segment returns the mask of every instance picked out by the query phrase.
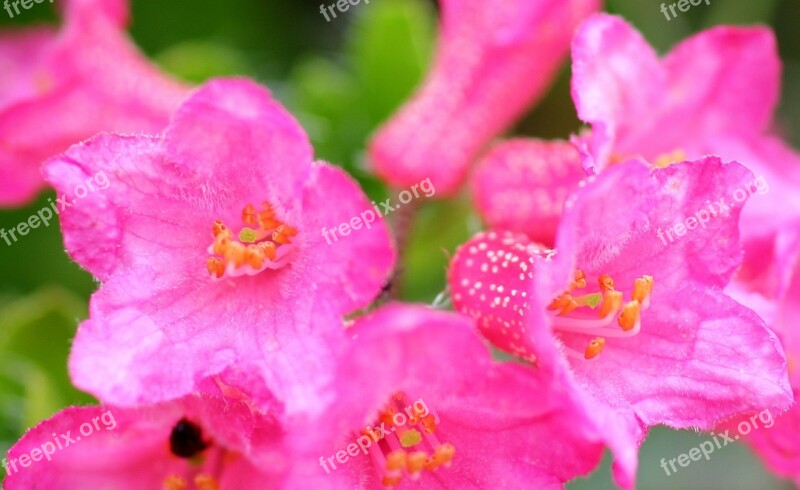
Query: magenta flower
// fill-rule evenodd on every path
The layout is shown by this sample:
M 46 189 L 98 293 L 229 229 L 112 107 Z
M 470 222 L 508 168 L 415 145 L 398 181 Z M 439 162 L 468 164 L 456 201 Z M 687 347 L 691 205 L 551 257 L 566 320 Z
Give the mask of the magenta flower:
M 800 330 L 796 327 L 798 315 L 800 315 L 800 275 L 795 271 L 793 282 L 783 298 L 779 300 L 765 298 L 758 293 L 746 290 L 747 283 L 734 283 L 729 289 L 737 300 L 755 309 L 778 334 L 786 353 L 790 381 L 796 401 L 800 398 Z M 800 406 L 796 403 L 787 411 L 781 414 L 774 414 L 774 425 L 753 431 L 744 439 L 765 462 L 768 467 L 779 476 L 793 479 L 800 487 Z
M 525 233 L 531 240 L 549 246 L 553 245 L 566 198 L 586 175 L 579 164 L 580 158 L 578 151 L 572 144 L 566 142 L 516 138 L 498 144 L 483 157 L 477 165 L 471 183 L 476 207 L 489 228 L 496 230 L 507 230 Z
M 638 32 L 620 18 L 607 15 L 594 15 L 580 28 L 573 42 L 573 98 L 580 118 L 592 125 L 591 135 L 577 140 L 586 155 L 584 162 L 588 169 L 596 171 L 624 158 L 640 157 L 657 166 L 686 159 L 693 160 L 707 154 L 717 154 L 725 161 L 736 160 L 748 166 L 763 183 L 758 195 L 742 212 L 742 231 L 746 254 L 742 274 L 760 282 L 760 289 L 770 295 L 779 295 L 789 284 L 795 258 L 800 251 L 800 156 L 780 139 L 770 133 L 775 107 L 779 99 L 781 65 L 773 32 L 763 27 L 717 27 L 686 39 L 661 60 Z
M 599 8 L 599 0 L 517 0 L 506 2 L 479 2 L 463 0 L 443 0 L 440 39 L 432 68 L 422 86 L 407 104 L 378 131 L 370 146 L 370 157 L 380 176 L 396 187 L 408 187 L 430 177 L 437 190 L 437 195 L 450 195 L 457 190 L 470 164 L 493 138 L 506 129 L 544 92 L 566 54 L 573 31 L 580 21 Z
M 253 410 L 246 400 L 205 395 L 190 395 L 179 400 L 140 408 L 119 408 L 104 406 L 67 408 L 32 429 L 12 447 L 3 463 L 8 476 L 4 483 L 7 490 L 40 488 L 137 490 L 144 489 L 189 490 L 277 489 L 290 460 L 282 445 L 284 431 L 276 419 Z
M 587 410 L 571 399 L 556 380 L 519 363 L 493 363 L 486 347 L 475 334 L 470 318 L 417 306 L 390 305 L 359 319 L 350 330 L 353 338 L 336 373 L 329 407 L 295 445 L 299 454 L 306 453 L 308 470 L 296 472 L 297 488 L 334 489 L 348 488 L 381 489 L 388 487 L 436 489 L 453 488 L 487 489 L 502 488 L 561 489 L 563 482 L 588 472 L 600 462 L 603 449 Z M 538 403 L 531 404 L 521 393 L 535 394 Z
M 127 15 L 127 3 L 120 0 L 71 0 L 66 2 L 64 24 L 59 32 L 46 26 L 5 31 L 0 36 L 0 147 L 0 205 L 17 205 L 32 199 L 44 186 L 39 167 L 48 158 L 63 152 L 71 145 L 103 131 L 114 131 L 122 133 L 159 132 L 165 128 L 171 114 L 188 92 L 188 88 L 162 74 L 140 53 L 122 31 Z
M 267 403 L 274 394 L 292 408 L 316 404 L 312 390 L 327 381 L 327 366 L 337 336 L 341 336 L 341 316 L 368 304 L 378 295 L 395 258 L 385 223 L 379 220 L 329 245 L 320 232 L 357 216 L 372 205 L 353 179 L 337 167 L 313 161 L 309 139 L 294 119 L 262 87 L 244 80 L 216 80 L 200 88 L 180 108 L 164 133 L 157 136 L 100 135 L 46 164 L 45 176 L 72 204 L 61 213 L 66 248 L 72 257 L 103 283 L 90 302 L 90 318 L 80 325 L 71 353 L 70 368 L 73 383 L 113 405 L 159 402 L 196 391 L 196 380 L 223 373 L 228 384 L 259 386 L 266 382 L 267 390 L 247 393 L 258 403 Z M 99 170 L 108 175 L 108 187 L 75 199 L 74 186 Z
M 455 308 L 479 319 L 480 329 L 496 346 L 536 364 L 541 370 L 560 372 L 607 428 L 606 441 L 616 456 L 615 477 L 624 488 L 633 486 L 636 464 L 636 449 L 650 425 L 663 424 L 672 427 L 709 429 L 725 418 L 766 409 L 784 410 L 792 400 L 783 353 L 777 339 L 759 316 L 721 292 L 742 260 L 737 225 L 740 209 L 736 206 L 700 225 L 695 218 L 686 218 L 687 227 L 677 241 L 670 243 L 660 238 L 666 228 L 708 206 L 707 201 L 726 195 L 752 177 L 752 173 L 737 163 L 723 165 L 718 158 L 711 157 L 695 162 L 685 162 L 652 171 L 636 160 L 616 165 L 586 183 L 568 208 L 558 232 L 555 250 L 550 250 L 517 233 L 482 233 L 460 248 L 452 262 L 449 280 Z

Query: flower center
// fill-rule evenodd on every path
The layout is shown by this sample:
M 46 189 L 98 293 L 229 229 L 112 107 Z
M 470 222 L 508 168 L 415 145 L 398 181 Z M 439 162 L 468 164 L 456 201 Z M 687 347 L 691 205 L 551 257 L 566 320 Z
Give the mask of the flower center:
M 602 275 L 596 280 L 600 290 L 578 296 L 573 294 L 575 290 L 587 288 L 586 274 L 582 271 L 577 269 L 567 290 L 552 301 L 548 308 L 554 330 L 589 335 L 593 337 L 589 342 L 582 355 L 565 345 L 566 354 L 587 360 L 598 356 L 605 346 L 605 337 L 630 337 L 638 334 L 641 328 L 641 313 L 649 307 L 651 294 L 654 283 L 652 276 L 646 275 L 635 280 L 630 300 L 625 303 L 622 291 L 615 290 L 613 279 L 608 275 Z M 597 309 L 596 315 L 591 311 Z
M 404 393 L 398 391 L 381 410 L 374 428 L 369 426 L 362 430 L 362 435 L 368 437 L 373 441 L 368 451 L 382 485 L 389 487 L 399 486 L 404 476 L 417 481 L 424 470 L 436 471 L 441 467 L 450 467 L 455 453 L 455 447 L 449 442 L 442 443 L 436 433 L 439 420 L 438 416 L 430 410 L 421 399 L 414 402 Z
M 204 472 L 201 468 L 212 468 L 221 469 L 222 459 L 226 452 L 222 449 L 213 447 L 211 442 L 204 440 L 201 427 L 183 417 L 172 429 L 169 440 L 170 452 L 179 458 L 188 459 L 192 467 L 183 476 L 173 473 L 168 475 L 163 482 L 163 489 L 168 490 L 220 490 L 219 479 L 208 472 Z M 190 486 L 191 481 L 194 486 Z
M 264 202 L 260 211 L 252 204 L 248 204 L 242 211 L 242 224 L 236 233 L 229 228 L 219 219 L 215 220 L 212 229 L 213 243 L 207 248 L 211 255 L 206 262 L 207 269 L 212 278 L 216 280 L 223 278 L 223 276 L 234 277 L 245 275 L 255 275 L 266 269 L 278 269 L 288 263 L 285 257 L 289 254 L 293 246 L 292 241 L 297 234 L 297 230 L 279 220 L 276 216 L 273 208 L 268 202 Z

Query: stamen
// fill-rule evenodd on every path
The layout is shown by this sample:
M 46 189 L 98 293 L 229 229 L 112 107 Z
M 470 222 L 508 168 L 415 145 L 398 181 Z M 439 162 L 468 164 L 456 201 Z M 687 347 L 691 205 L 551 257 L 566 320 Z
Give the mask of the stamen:
M 569 291 L 572 291 L 574 289 L 581 289 L 587 287 L 586 277 L 584 272 L 580 270 L 576 270 L 573 276 L 573 280 L 571 282 L 569 287 Z
M 597 356 L 603 350 L 605 343 L 605 339 L 601 337 L 597 337 L 593 339 L 585 349 L 584 358 L 588 360 L 593 358 Z
M 625 303 L 623 292 L 615 289 L 613 277 L 603 274 L 598 277 L 597 282 L 600 292 L 574 297 L 569 292 L 578 286 L 581 280 L 585 282 L 586 278 L 582 271 L 576 271 L 566 291 L 554 299 L 547 308 L 551 313 L 551 325 L 554 331 L 591 335 L 592 339 L 582 354 L 564 343 L 563 352 L 572 358 L 587 360 L 598 356 L 603 350 L 606 338 L 611 337 L 617 338 L 630 337 L 638 334 L 641 328 L 641 313 L 649 307 L 650 296 L 654 285 L 653 276 L 645 275 L 635 280 L 631 292 L 631 299 Z M 600 304 L 598 315 L 599 319 L 593 319 L 585 308 L 594 308 Z M 613 325 L 616 318 L 617 327 Z
M 599 314 L 599 318 L 606 318 L 611 314 L 619 310 L 622 306 L 623 296 L 622 292 L 611 290 L 613 291 L 605 291 Z
M 619 316 L 618 321 L 619 325 L 624 331 L 628 331 L 634 328 L 639 319 L 640 313 L 640 303 L 636 299 L 625 304 L 622 311 Z
M 413 480 L 418 480 L 424 470 L 436 470 L 441 466 L 450 467 L 456 448 L 450 443 L 442 443 L 435 434 L 437 416 L 426 408 L 420 407 L 401 391 L 394 394 L 380 410 L 376 419 L 392 429 L 386 431 L 384 439 L 376 441 L 370 446 L 369 451 L 374 466 L 383 485 L 389 487 L 398 486 L 401 482 L 404 474 Z M 368 435 L 369 430 L 363 432 Z M 394 424 L 402 422 L 402 425 Z
M 188 484 L 186 480 L 176 475 L 172 474 L 172 475 L 167 476 L 163 482 L 163 486 L 165 490 L 185 490 L 188 488 Z
M 636 279 L 634 282 L 634 289 L 632 295 L 632 299 L 644 304 L 649 297 L 652 290 L 653 284 L 653 280 L 652 276 L 646 275 L 641 278 Z
M 218 480 L 211 476 L 207 474 L 200 474 L 195 477 L 194 482 L 198 490 L 220 490 L 220 484 Z
M 206 264 L 209 275 L 216 280 L 221 279 L 225 276 L 234 277 L 242 275 L 255 275 L 268 268 L 277 269 L 286 264 L 284 258 L 292 248 L 292 237 L 297 236 L 298 230 L 279 220 L 273 208 L 268 202 L 264 202 L 260 211 L 252 204 L 247 204 L 242 211 L 242 225 L 236 235 L 219 219 L 215 220 L 212 227 L 213 243 L 207 250 L 213 256 L 208 258 Z
M 257 220 L 255 207 L 251 204 L 247 204 L 245 208 L 243 209 L 242 214 L 242 221 L 247 224 L 252 226 L 256 224 Z

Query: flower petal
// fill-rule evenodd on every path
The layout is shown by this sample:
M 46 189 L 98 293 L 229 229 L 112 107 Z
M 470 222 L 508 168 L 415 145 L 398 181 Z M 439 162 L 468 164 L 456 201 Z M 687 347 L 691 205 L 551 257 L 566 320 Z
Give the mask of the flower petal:
M 524 233 L 534 241 L 550 246 L 554 244 L 556 231 L 565 200 L 585 175 L 581 168 L 580 154 L 571 143 L 517 138 L 497 145 L 481 159 L 472 177 L 472 185 L 477 209 L 492 230 L 507 230 Z
M 599 7 L 597 0 L 517 0 L 495 4 L 462 0 L 448 0 L 443 3 L 440 41 L 433 67 L 422 86 L 407 104 L 379 130 L 370 145 L 370 156 L 378 173 L 395 187 L 408 187 L 430 177 L 439 195 L 446 196 L 457 190 L 471 163 L 485 145 L 518 118 L 529 105 L 542 95 L 566 53 L 573 30 L 580 20 Z

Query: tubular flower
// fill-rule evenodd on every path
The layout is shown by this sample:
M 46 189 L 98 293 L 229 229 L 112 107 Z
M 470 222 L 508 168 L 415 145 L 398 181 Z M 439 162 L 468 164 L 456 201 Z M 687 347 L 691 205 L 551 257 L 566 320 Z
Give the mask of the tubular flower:
M 393 186 L 406 187 L 430 177 L 437 190 L 437 195 L 447 196 L 457 191 L 470 165 L 490 140 L 509 127 L 544 92 L 568 50 L 571 37 L 579 22 L 599 7 L 599 0 L 513 0 L 505 2 L 478 2 L 467 0 L 443 0 L 439 43 L 432 68 L 422 86 L 404 107 L 378 131 L 370 145 L 369 154 L 377 172 Z
M 711 157 L 695 162 L 686 162 L 651 171 L 636 160 L 616 165 L 589 181 L 570 202 L 558 232 L 555 251 L 535 243 L 519 233 L 481 233 L 457 251 L 448 274 L 455 308 L 478 319 L 481 332 L 498 347 L 532 363 L 545 371 L 564 372 L 569 385 L 581 394 L 608 431 L 606 440 L 615 455 L 615 477 L 625 488 L 633 486 L 636 464 L 636 449 L 651 425 L 664 424 L 675 428 L 696 427 L 711 429 L 722 419 L 767 408 L 784 410 L 792 400 L 785 369 L 785 357 L 777 339 L 759 316 L 722 292 L 741 261 L 737 224 L 740 208 L 735 206 L 700 225 L 695 218 L 674 243 L 659 238 L 677 221 L 707 207 L 707 200 L 726 195 L 753 175 L 738 163 L 722 164 L 718 158 Z
M 385 222 L 380 221 L 328 245 L 319 230 L 347 221 L 372 205 L 354 181 L 337 167 L 312 161 L 312 150 L 304 130 L 261 86 L 242 80 L 215 80 L 195 92 L 178 111 L 164 133 L 158 136 L 101 135 L 76 147 L 45 165 L 45 177 L 67 198 L 61 216 L 66 248 L 74 259 L 104 283 L 91 300 L 89 319 L 79 326 L 69 364 L 73 382 L 110 404 L 126 405 L 174 399 L 196 390 L 196 380 L 219 374 L 265 380 L 269 391 L 293 408 L 316 403 L 309 391 L 326 381 L 327 364 L 341 330 L 341 316 L 368 305 L 378 294 L 395 259 Z M 108 186 L 73 200 L 75 185 L 99 170 L 108 174 Z M 257 393 L 248 393 L 258 402 L 262 401 Z
M 170 115 L 188 93 L 189 88 L 165 76 L 142 55 L 125 35 L 123 30 L 127 17 L 127 4 L 121 0 L 69 0 L 65 2 L 63 25 L 59 31 L 46 27 L 38 27 L 10 30 L 0 34 L 0 167 L 0 205 L 18 205 L 32 199 L 44 186 L 39 167 L 48 158 L 63 152 L 70 146 L 103 131 L 126 133 L 158 133 L 166 127 Z
M 422 306 L 389 305 L 360 319 L 348 330 L 353 337 L 337 369 L 329 408 L 316 420 L 309 423 L 315 430 L 303 435 L 294 445 L 296 458 L 306 460 L 308 469 L 295 475 L 296 487 L 325 489 L 348 488 L 379 489 L 389 488 L 422 489 L 469 488 L 474 489 L 519 488 L 561 489 L 565 481 L 588 472 L 600 462 L 603 449 L 587 410 L 564 393 L 556 380 L 519 363 L 495 363 L 475 332 L 471 319 L 457 314 L 436 311 Z M 526 403 L 519 393 L 536 393 L 538 404 Z
M 741 215 L 742 238 L 746 253 L 742 273 L 767 296 L 781 296 L 790 283 L 794 262 L 800 251 L 800 155 L 770 132 L 776 105 L 779 99 L 781 65 L 774 34 L 764 27 L 716 27 L 684 40 L 662 59 L 633 28 L 622 19 L 607 15 L 594 15 L 580 28 L 573 42 L 573 70 L 572 93 L 579 117 L 592 126 L 590 135 L 575 139 L 583 153 L 587 170 L 595 172 L 625 158 L 640 157 L 658 167 L 684 160 L 694 160 L 708 154 L 717 154 L 725 161 L 740 161 L 758 176 L 753 183 L 759 195 L 751 201 Z
M 136 408 L 120 408 L 105 406 L 67 408 L 32 429 L 10 449 L 7 460 L 9 475 L 4 483 L 6 489 L 63 488 L 113 488 L 119 490 L 137 490 L 145 488 L 172 490 L 278 489 L 290 461 L 281 444 L 285 432 L 274 417 L 254 411 L 246 400 L 198 394 L 155 405 Z
M 471 179 L 472 189 L 476 207 L 490 229 L 524 232 L 531 240 L 552 247 L 566 198 L 586 175 L 580 167 L 580 154 L 573 145 L 566 142 L 518 138 L 497 144 L 481 158 Z

